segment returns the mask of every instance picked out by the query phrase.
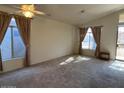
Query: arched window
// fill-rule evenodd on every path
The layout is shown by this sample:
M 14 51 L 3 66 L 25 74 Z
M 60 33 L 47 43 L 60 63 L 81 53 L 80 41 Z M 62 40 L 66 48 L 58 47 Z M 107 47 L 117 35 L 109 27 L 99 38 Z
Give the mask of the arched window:
M 85 37 L 82 43 L 82 49 L 84 49 L 95 50 L 96 48 L 96 44 L 92 33 L 92 29 L 89 27 Z
M 14 58 L 23 58 L 25 53 L 25 48 L 24 44 L 22 40 L 18 29 L 14 18 L 12 18 L 6 33 L 1 45 L 1 49 L 2 59 L 3 61 L 10 60 Z

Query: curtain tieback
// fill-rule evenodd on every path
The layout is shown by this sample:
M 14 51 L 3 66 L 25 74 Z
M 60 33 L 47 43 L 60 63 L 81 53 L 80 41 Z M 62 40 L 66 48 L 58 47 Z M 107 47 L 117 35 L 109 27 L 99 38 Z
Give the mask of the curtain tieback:
M 26 45 L 26 48 L 29 48 L 30 46 L 31 45 Z

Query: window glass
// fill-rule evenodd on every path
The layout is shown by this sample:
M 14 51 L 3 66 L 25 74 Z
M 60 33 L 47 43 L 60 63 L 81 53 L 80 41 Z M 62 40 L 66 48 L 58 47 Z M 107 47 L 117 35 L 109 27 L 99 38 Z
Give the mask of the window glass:
M 12 18 L 8 28 L 6 32 L 5 36 L 1 44 L 1 49 L 2 59 L 3 61 L 8 60 L 10 60 L 14 58 L 20 58 L 24 57 L 25 53 L 25 47 L 21 37 L 18 30 L 16 23 L 14 18 Z
M 96 46 L 96 45 L 92 32 L 91 28 L 88 28 L 88 30 L 84 39 L 82 43 L 82 48 L 84 49 L 88 49 L 95 50 Z
M 17 28 L 14 28 L 13 31 L 13 42 L 14 52 L 14 56 L 15 58 L 20 57 L 24 57 L 25 51 L 25 47 L 21 37 Z
M 16 25 L 17 27 L 16 22 L 14 18 L 12 18 L 10 22 L 9 26 L 15 26 L 16 28 Z
M 11 59 L 12 55 L 11 54 L 12 50 L 10 49 L 12 48 L 11 45 L 11 30 L 12 29 L 8 28 L 3 40 L 1 44 L 1 52 L 2 58 L 3 60 L 10 59 Z
M 119 29 L 118 34 L 118 38 L 119 36 L 118 40 L 118 44 L 124 44 L 124 27 L 123 26 L 119 26 L 121 27 L 118 27 L 118 31 Z

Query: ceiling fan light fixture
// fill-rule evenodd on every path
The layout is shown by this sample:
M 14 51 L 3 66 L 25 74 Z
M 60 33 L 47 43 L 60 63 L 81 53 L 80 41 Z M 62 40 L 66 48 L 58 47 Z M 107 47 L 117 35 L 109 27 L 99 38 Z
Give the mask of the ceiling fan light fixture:
M 32 4 L 28 4 L 24 5 L 21 5 L 20 10 L 20 11 L 24 16 L 28 18 L 32 18 L 35 14 L 44 15 L 46 15 L 46 13 L 36 10 L 34 5 Z
M 34 11 L 35 9 L 34 5 L 23 5 L 22 4 L 21 9 L 25 11 L 31 10 L 29 11 Z
M 28 18 L 32 18 L 34 15 L 35 14 L 29 11 L 23 11 L 24 16 Z

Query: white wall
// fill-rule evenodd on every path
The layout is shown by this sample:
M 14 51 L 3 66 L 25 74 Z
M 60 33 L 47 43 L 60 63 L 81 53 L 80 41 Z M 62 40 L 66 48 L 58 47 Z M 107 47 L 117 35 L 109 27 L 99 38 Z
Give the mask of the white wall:
M 67 24 L 52 20 L 44 18 L 37 18 L 39 17 L 32 19 L 32 23 L 31 38 L 31 64 L 35 64 L 41 62 L 55 58 L 63 56 L 68 55 L 73 53 L 74 41 L 74 35 L 75 27 L 72 26 Z
M 118 16 L 119 12 L 117 12 L 112 14 L 99 19 L 89 22 L 86 24 L 83 25 L 86 26 L 97 26 L 101 25 L 105 27 L 102 28 L 101 39 L 101 50 L 104 51 L 109 51 L 112 59 L 115 59 L 116 47 L 116 41 L 117 31 L 117 27 L 119 20 L 119 14 Z

